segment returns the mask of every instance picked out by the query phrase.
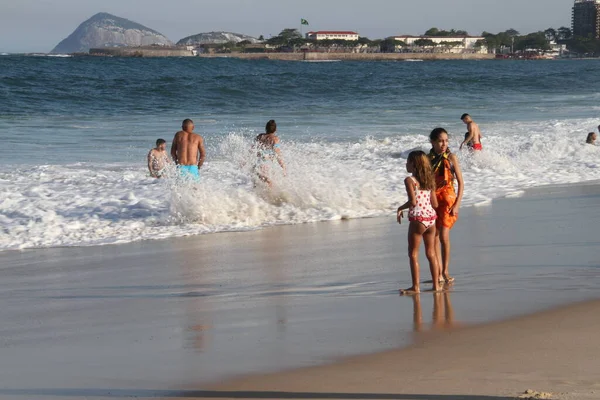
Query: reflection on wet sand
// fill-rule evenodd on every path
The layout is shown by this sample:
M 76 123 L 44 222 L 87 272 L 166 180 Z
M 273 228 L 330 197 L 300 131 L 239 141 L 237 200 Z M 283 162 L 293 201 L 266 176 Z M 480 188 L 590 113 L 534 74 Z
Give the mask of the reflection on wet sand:
M 448 330 L 458 326 L 454 319 L 454 312 L 451 301 L 451 295 L 449 291 L 443 291 L 445 292 L 431 293 L 433 300 L 432 321 L 430 330 Z M 411 296 L 413 303 L 413 326 L 415 332 L 422 332 L 428 330 L 424 325 L 423 321 L 421 301 L 421 296 L 427 295 L 424 293 L 419 295 Z
M 286 267 L 286 261 L 285 252 L 281 249 L 273 248 L 275 243 L 286 242 L 286 230 L 264 230 L 261 235 L 261 264 L 264 270 L 271 290 L 280 289 L 284 287 L 286 283 L 286 277 L 284 272 Z M 287 318 L 286 303 L 285 305 L 286 295 L 276 295 L 274 296 L 269 296 L 269 303 L 274 303 L 276 327 L 279 334 L 284 336 L 286 331 Z
M 202 256 L 191 251 L 185 251 L 176 253 L 174 260 L 181 272 L 182 276 L 182 280 L 186 286 L 192 289 L 182 300 L 185 305 L 185 314 L 186 320 L 184 324 L 184 329 L 186 334 L 184 348 L 193 348 L 201 352 L 206 346 L 207 334 L 211 326 L 209 317 L 211 313 L 207 309 L 209 303 L 203 298 L 208 294 L 201 292 L 207 289 L 204 279 L 203 271 L 204 267 L 201 261 Z

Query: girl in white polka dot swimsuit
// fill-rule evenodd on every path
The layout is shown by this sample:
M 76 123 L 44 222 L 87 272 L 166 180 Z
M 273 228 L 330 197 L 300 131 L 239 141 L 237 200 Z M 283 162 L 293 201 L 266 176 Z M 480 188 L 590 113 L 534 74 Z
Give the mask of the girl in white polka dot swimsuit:
M 404 216 L 403 210 L 409 209 L 408 217 L 410 222 L 408 234 L 409 254 L 413 287 L 400 291 L 402 294 L 420 294 L 419 248 L 422 239 L 424 241 L 426 254 L 429 262 L 433 283 L 432 291 L 440 291 L 441 287 L 438 278 L 439 271 L 435 248 L 436 223 L 437 215 L 435 209 L 438 205 L 435 193 L 435 179 L 429 158 L 423 151 L 414 151 L 409 154 L 406 165 L 407 171 L 413 175 L 405 179 L 405 186 L 409 200 L 397 209 L 397 217 L 399 224 Z

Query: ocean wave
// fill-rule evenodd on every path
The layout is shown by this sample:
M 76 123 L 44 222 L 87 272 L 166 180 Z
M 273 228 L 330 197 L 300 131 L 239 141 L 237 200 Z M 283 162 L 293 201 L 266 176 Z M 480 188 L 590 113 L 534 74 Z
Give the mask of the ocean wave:
M 202 181 L 197 184 L 182 183 L 175 179 L 156 180 L 149 178 L 143 166 L 122 163 L 104 164 L 79 163 L 66 165 L 18 166 L 4 168 L 0 174 L 0 250 L 63 246 L 79 246 L 117 243 L 228 231 L 253 230 L 275 225 L 392 215 L 395 207 L 406 200 L 403 181 L 406 175 L 405 159 L 410 149 L 419 148 L 428 151 L 427 137 L 422 135 L 405 135 L 363 139 L 351 142 L 327 141 L 294 142 L 284 141 L 282 147 L 288 174 L 275 173 L 275 189 L 269 190 L 256 184 L 253 171 L 255 155 L 250 151 L 250 134 L 232 133 L 211 146 L 211 159 L 202 170 Z M 490 124 L 486 126 L 483 152 L 475 155 L 459 153 L 466 184 L 463 205 L 489 205 L 494 198 L 519 196 L 525 188 L 550 184 L 581 182 L 600 179 L 600 148 L 583 144 L 584 126 L 592 124 L 593 120 Z M 459 138 L 452 137 L 454 148 Z M 280 171 L 275 164 L 272 171 Z

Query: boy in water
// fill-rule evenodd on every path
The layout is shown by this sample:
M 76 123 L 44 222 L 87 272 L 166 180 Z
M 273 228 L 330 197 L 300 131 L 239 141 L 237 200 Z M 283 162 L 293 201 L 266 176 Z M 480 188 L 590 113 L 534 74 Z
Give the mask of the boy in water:
M 466 144 L 467 147 L 469 151 L 473 151 L 473 145 L 472 141 L 468 141 Z M 470 132 L 466 132 L 464 138 L 466 140 L 467 140 L 470 134 L 468 133 Z
M 148 161 L 148 168 L 151 176 L 158 179 L 162 177 L 162 173 L 167 164 L 172 163 L 166 151 L 166 141 L 163 139 L 158 139 L 156 142 L 156 147 L 150 150 L 147 157 Z
M 482 137 L 479 126 L 474 122 L 469 114 L 463 114 L 460 119 L 467 125 L 468 131 L 468 135 L 466 135 L 465 139 L 460 146 L 460 150 L 462 150 L 463 146 L 471 142 L 471 149 L 475 151 L 482 151 L 481 137 Z

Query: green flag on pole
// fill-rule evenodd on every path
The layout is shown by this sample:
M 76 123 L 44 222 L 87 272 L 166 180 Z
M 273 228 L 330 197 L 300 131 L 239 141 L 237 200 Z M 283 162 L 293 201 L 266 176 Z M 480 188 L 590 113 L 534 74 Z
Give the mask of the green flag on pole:
M 309 25 L 308 21 L 305 19 L 301 19 L 301 25 Z

